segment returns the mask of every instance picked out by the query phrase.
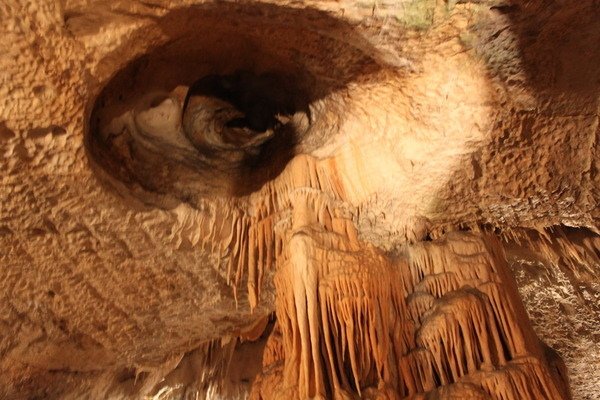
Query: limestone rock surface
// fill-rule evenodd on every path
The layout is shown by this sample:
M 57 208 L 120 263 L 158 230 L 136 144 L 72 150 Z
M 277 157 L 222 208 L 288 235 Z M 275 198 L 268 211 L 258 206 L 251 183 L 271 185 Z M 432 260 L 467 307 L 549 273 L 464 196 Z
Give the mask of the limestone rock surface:
M 0 399 L 248 398 L 499 399 L 596 399 L 600 390 L 600 239 L 600 155 L 600 5 L 595 0 L 488 0 L 474 1 L 430 0 L 326 1 L 6 0 L 0 4 L 0 246 Z

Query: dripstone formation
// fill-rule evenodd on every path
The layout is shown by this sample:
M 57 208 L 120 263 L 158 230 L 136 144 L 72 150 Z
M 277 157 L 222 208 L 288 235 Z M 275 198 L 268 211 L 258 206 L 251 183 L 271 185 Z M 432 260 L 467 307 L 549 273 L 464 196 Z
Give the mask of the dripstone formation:
M 599 221 L 600 7 L 596 1 L 487 0 L 483 1 L 404 0 L 384 1 L 186 1 L 6 0 L 0 7 L 0 168 L 0 398 L 15 399 L 502 399 L 595 399 L 600 390 L 600 254 Z

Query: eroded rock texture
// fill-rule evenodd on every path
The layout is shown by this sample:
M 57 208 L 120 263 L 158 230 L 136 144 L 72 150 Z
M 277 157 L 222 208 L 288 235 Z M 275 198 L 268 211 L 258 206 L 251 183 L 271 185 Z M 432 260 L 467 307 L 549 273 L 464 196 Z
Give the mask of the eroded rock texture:
M 600 324 L 598 139 L 600 103 L 600 7 L 592 0 L 552 2 L 507 0 L 296 1 L 37 1 L 8 0 L 0 4 L 0 143 L 2 176 L 0 192 L 0 398 L 28 398 L 371 398 L 594 399 L 600 391 L 598 333 Z
M 309 206 L 309 196 L 300 195 L 294 208 L 292 236 L 289 240 L 289 252 L 278 269 L 276 277 L 277 300 L 276 315 L 281 338 L 279 357 L 266 357 L 265 367 L 273 369 L 255 383 L 253 398 L 352 398 L 356 395 L 367 398 L 425 398 L 425 394 L 445 398 L 568 398 L 566 372 L 560 360 L 547 359 L 543 349 L 529 326 L 499 242 L 469 234 L 449 234 L 442 240 L 405 247 L 402 258 L 389 259 L 372 247 L 360 243 L 349 224 L 340 223 L 323 226 L 330 220 L 327 210 Z

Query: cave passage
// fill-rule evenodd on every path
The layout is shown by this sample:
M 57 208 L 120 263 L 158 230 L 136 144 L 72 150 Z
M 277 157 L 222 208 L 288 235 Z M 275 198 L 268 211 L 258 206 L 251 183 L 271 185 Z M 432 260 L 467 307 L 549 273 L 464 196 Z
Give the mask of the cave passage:
M 289 94 L 282 90 L 282 80 L 274 73 L 264 73 L 258 76 L 249 71 L 240 70 L 228 75 L 213 74 L 202 77 L 192 84 L 188 90 L 182 108 L 182 113 L 185 114 L 190 98 L 196 95 L 214 97 L 232 104 L 238 110 L 244 114 L 244 116 L 231 119 L 225 125 L 231 128 L 248 128 L 258 133 L 278 127 L 281 123 L 277 115 L 288 117 L 296 112 L 293 102 L 288 98 Z
M 180 201 L 195 205 L 208 196 L 244 196 L 254 192 L 279 175 L 294 156 L 318 150 L 339 129 L 345 92 L 350 84 L 360 82 L 385 67 L 370 44 L 348 24 L 320 11 L 295 9 L 265 4 L 209 4 L 188 9 L 172 11 L 157 22 L 166 40 L 126 63 L 106 83 L 93 104 L 86 141 L 88 154 L 105 179 L 118 182 L 117 186 L 147 203 L 171 208 Z M 124 45 L 124 49 L 141 46 L 147 35 L 140 35 Z

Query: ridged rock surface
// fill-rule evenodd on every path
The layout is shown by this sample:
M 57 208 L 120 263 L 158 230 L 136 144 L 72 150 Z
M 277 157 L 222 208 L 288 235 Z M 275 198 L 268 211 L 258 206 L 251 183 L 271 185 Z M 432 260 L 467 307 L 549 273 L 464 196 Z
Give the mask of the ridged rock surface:
M 5 0 L 0 6 L 0 278 L 0 398 L 195 398 L 392 398 L 595 399 L 600 390 L 600 307 L 599 221 L 600 7 L 596 1 L 443 1 L 439 0 L 214 2 L 202 1 Z M 208 74 L 223 86 L 193 95 L 183 111 L 187 88 Z M 269 126 L 262 133 L 251 129 L 264 122 Z

